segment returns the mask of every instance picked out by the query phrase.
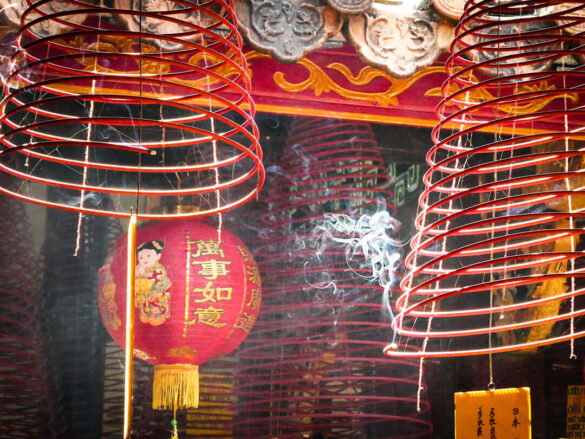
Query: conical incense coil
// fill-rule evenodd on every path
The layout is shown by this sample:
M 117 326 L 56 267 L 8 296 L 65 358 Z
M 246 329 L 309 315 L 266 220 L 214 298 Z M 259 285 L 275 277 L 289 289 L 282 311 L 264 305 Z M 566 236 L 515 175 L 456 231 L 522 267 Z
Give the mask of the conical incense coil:
M 0 169 L 21 183 L 16 191 L 0 187 L 1 192 L 29 201 L 75 211 L 117 216 L 130 216 L 130 206 L 137 204 L 139 218 L 164 218 L 172 216 L 199 216 L 221 212 L 244 203 L 256 195 L 264 180 L 257 128 L 252 118 L 255 113 L 241 40 L 230 5 L 220 0 L 194 3 L 180 0 L 157 4 L 146 2 L 140 11 L 140 2 L 118 1 L 113 8 L 74 0 L 43 0 L 32 4 L 23 15 L 15 53 L 10 61 L 5 84 L 6 97 L 0 107 L 3 149 Z M 69 198 L 64 202 L 48 199 L 44 185 L 69 190 Z M 166 208 L 175 208 L 173 215 L 161 211 Z
M 236 415 L 233 430 L 236 437 L 259 437 L 298 438 L 301 434 L 321 433 L 329 438 L 356 437 L 429 437 L 428 403 L 423 401 L 421 414 L 416 413 L 417 376 L 418 366 L 415 362 L 382 358 L 380 352 L 389 331 L 389 322 L 384 320 L 384 287 L 373 279 L 372 268 L 361 266 L 365 259 L 361 250 L 350 249 L 349 241 L 356 244 L 361 237 L 353 229 L 362 217 L 377 218 L 375 214 L 392 216 L 394 211 L 387 188 L 389 180 L 380 149 L 368 124 L 300 118 L 294 120 L 275 178 L 264 201 L 269 207 L 260 236 L 260 245 L 255 251 L 263 277 L 263 307 L 258 322 L 243 346 L 237 352 L 240 361 L 236 377 L 235 392 L 239 399 L 235 406 Z
M 2 422 L 0 428 L 0 437 L 41 437 L 54 438 L 58 437 L 52 395 L 50 391 L 47 357 L 46 341 L 43 336 L 38 294 L 42 264 L 32 248 L 30 236 L 31 228 L 22 202 L 0 195 L 0 218 L 5 226 L 4 231 L 0 233 L 0 240 L 3 249 L 0 268 L 0 367 L 2 371 L 0 378 L 0 402 L 2 406 Z
M 557 24 L 561 19 L 573 23 L 574 10 L 585 7 L 582 2 L 512 1 L 468 1 L 447 66 L 450 77 L 443 87 L 444 98 L 438 109 L 441 120 L 433 132 L 434 146 L 426 157 L 430 167 L 424 179 L 426 188 L 419 200 L 420 212 L 416 220 L 418 230 L 406 261 L 409 272 L 401 284 L 403 293 L 397 302 L 396 332 L 417 347 L 414 351 L 387 350 L 388 355 L 447 356 L 471 355 L 527 349 L 584 336 L 585 330 L 577 318 L 585 314 L 583 300 L 582 235 L 585 216 L 585 196 L 583 126 L 583 73 L 564 64 L 573 44 L 581 44 L 573 35 L 563 33 L 567 25 Z M 558 67 L 543 73 L 539 67 L 544 61 Z

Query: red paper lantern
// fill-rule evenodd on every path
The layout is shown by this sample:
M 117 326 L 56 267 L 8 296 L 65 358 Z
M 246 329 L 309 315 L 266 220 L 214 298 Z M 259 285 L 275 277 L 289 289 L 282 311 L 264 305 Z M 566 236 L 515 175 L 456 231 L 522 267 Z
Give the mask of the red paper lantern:
M 134 356 L 155 365 L 153 392 L 153 408 L 173 408 L 198 407 L 198 366 L 212 358 L 231 352 L 245 338 L 256 321 L 261 303 L 261 288 L 258 268 L 249 250 L 236 236 L 227 231 L 222 231 L 220 241 L 216 229 L 202 222 L 189 219 L 171 223 L 149 223 L 137 229 L 135 300 L 135 325 Z M 125 345 L 124 318 L 125 310 L 126 258 L 127 246 L 125 237 L 117 242 L 100 271 L 98 301 L 103 322 L 110 334 L 121 347 Z

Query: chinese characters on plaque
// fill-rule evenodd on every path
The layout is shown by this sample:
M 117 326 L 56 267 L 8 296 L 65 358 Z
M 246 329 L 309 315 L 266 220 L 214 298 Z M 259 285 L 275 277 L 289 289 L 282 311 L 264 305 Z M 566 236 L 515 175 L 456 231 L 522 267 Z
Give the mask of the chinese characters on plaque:
M 531 439 L 530 388 L 514 388 L 488 391 L 467 392 L 455 394 L 455 439 Z
M 585 386 L 577 385 L 568 386 L 567 395 L 567 427 L 566 438 L 585 438 Z

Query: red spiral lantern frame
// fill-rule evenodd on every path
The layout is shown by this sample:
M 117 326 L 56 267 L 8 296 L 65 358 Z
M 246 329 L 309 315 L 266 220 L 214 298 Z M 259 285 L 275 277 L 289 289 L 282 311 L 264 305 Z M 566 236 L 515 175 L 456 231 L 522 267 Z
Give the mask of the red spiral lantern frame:
M 192 217 L 218 213 L 240 205 L 256 196 L 265 179 L 257 128 L 253 120 L 255 113 L 242 45 L 231 3 L 215 0 L 198 5 L 182 0 L 175 1 L 178 9 L 166 11 L 141 11 L 101 6 L 74 0 L 66 0 L 69 10 L 60 10 L 52 0 L 41 0 L 25 11 L 5 86 L 6 97 L 0 106 L 0 121 L 4 127 L 1 170 L 24 183 L 17 192 L 2 186 L 1 191 L 14 197 L 48 206 L 95 214 L 128 217 L 134 198 L 146 200 L 138 209 L 138 218 L 159 219 L 173 217 Z M 69 202 L 49 200 L 42 192 L 43 185 L 71 190 Z M 98 197 L 118 197 L 112 202 L 90 207 L 84 201 L 89 192 Z M 153 204 L 194 207 L 171 214 L 154 210 Z M 139 25 L 136 30 L 126 30 L 112 23 L 112 18 L 131 22 L 137 16 Z M 58 27 L 58 33 L 43 35 L 43 27 Z M 173 33 L 156 33 L 163 26 L 171 26 Z
M 542 70 L 544 64 L 550 65 L 568 55 L 582 53 L 582 46 L 570 50 L 569 43 L 581 44 L 569 29 L 582 23 L 583 2 L 516 0 L 504 2 L 468 0 L 447 65 L 449 79 L 442 88 L 444 98 L 438 108 L 440 122 L 433 131 L 434 146 L 426 157 L 430 167 L 424 178 L 426 188 L 419 201 L 421 211 L 416 220 L 418 231 L 406 262 L 409 272 L 401 284 L 403 293 L 396 303 L 398 314 L 393 324 L 397 333 L 417 344 L 417 349 L 403 352 L 390 345 L 386 349 L 387 355 L 433 357 L 483 354 L 528 349 L 585 336 L 585 328 L 578 327 L 576 318 L 585 315 L 585 307 L 578 299 L 585 291 L 579 281 L 585 274 L 577 261 L 585 254 L 579 247 L 580 238 L 585 232 L 580 224 L 585 216 L 583 174 L 584 148 L 573 143 L 584 139 L 582 124 L 585 114 L 578 103 L 583 96 L 581 69 Z M 545 121 L 556 129 L 536 131 L 533 124 Z M 564 333 L 554 334 L 555 322 L 565 323 Z M 480 131 L 496 132 L 493 140 L 481 136 Z M 560 109 L 550 103 L 561 100 Z
M 356 220 L 363 214 L 384 210 L 393 215 L 396 209 L 387 201 L 392 195 L 387 188 L 390 179 L 379 147 L 368 124 L 299 118 L 294 120 L 280 162 L 282 166 L 265 200 L 269 207 L 262 231 L 260 247 L 255 251 L 263 277 L 263 309 L 255 328 L 237 353 L 240 363 L 236 376 L 235 392 L 240 401 L 233 406 L 237 415 L 232 430 L 237 437 L 269 436 L 290 439 L 308 432 L 323 432 L 327 438 L 355 437 L 364 433 L 371 437 L 387 437 L 388 433 L 402 438 L 429 437 L 432 426 L 425 417 L 429 410 L 428 401 L 422 401 L 422 415 L 416 412 L 417 393 L 419 386 L 417 361 L 382 358 L 380 354 L 389 325 L 381 320 L 383 287 L 370 281 L 373 272 L 356 264 L 349 268 L 346 245 L 338 243 L 328 245 L 320 251 L 315 246 L 314 226 L 323 222 L 327 212 L 342 214 Z M 356 235 L 333 232 L 335 238 L 350 239 Z M 336 293 L 326 288 L 329 281 L 335 282 Z

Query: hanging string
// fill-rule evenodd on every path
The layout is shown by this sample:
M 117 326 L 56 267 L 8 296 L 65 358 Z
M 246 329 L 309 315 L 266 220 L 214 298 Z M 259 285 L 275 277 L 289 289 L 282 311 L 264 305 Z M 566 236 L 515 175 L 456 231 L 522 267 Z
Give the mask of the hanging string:
M 570 322 L 570 334 L 571 334 L 569 359 L 576 360 L 574 335 L 575 333 L 575 322 L 574 318 L 575 310 L 575 297 L 576 283 L 574 274 L 575 272 L 575 258 L 570 258 L 571 272 L 570 280 L 571 286 L 570 311 L 571 315 Z M 566 155 L 564 162 L 564 172 L 569 174 L 570 170 L 569 155 L 570 147 L 569 134 L 567 92 L 566 75 L 563 73 L 563 91 L 564 89 L 563 101 L 565 113 L 564 116 L 564 126 L 565 132 L 564 143 Z M 572 189 L 570 184 L 569 177 L 565 177 L 565 186 L 566 190 L 569 194 L 568 199 L 568 206 L 570 214 L 569 219 L 569 230 L 575 230 L 575 224 L 572 197 Z M 570 237 L 570 249 L 573 254 L 576 249 L 575 235 L 571 232 Z M 565 71 L 565 66 L 566 58 L 562 58 L 562 70 Z M 564 48 L 565 43 L 563 40 L 561 48 Z
M 80 194 L 80 209 L 83 210 L 85 198 L 85 188 L 87 181 L 88 168 L 90 147 L 86 144 L 84 156 L 84 163 L 87 165 L 83 167 L 82 187 Z M 74 252 L 74 256 L 77 256 L 81 246 L 81 231 L 83 218 L 84 214 L 81 210 L 78 214 L 78 219 L 76 233 L 76 243 Z M 89 123 L 87 129 L 87 134 L 86 139 L 88 143 L 91 141 L 93 124 Z M 94 118 L 94 101 L 91 99 L 89 114 L 89 118 Z M 95 95 L 95 89 L 96 81 L 92 79 L 91 96 Z M 94 60 L 94 73 L 96 70 L 97 57 Z
M 223 219 L 222 214 L 220 210 L 221 206 L 221 197 L 219 189 L 215 190 L 216 200 L 216 206 L 219 213 L 217 214 L 218 220 L 217 236 L 218 244 L 221 243 L 221 234 Z M 214 167 L 215 184 L 216 188 L 219 188 L 220 183 L 219 178 L 219 170 L 217 166 L 214 166 L 218 163 L 217 146 L 217 140 L 214 135 L 212 138 L 212 144 Z M 215 126 L 215 121 L 211 96 L 208 96 L 208 107 L 210 115 L 210 129 L 212 134 L 216 135 Z M 203 58 L 205 65 L 205 69 L 210 67 L 207 56 L 207 51 L 203 50 Z M 207 91 L 210 92 L 211 86 L 209 75 L 206 75 L 206 79 Z M 205 48 L 207 44 L 205 36 L 202 36 L 202 44 Z M 198 19 L 201 23 L 201 12 L 198 8 Z
M 74 256 L 77 257 L 81 246 L 81 233 L 83 218 L 83 209 L 85 201 L 85 187 L 87 183 L 87 179 L 89 160 L 90 144 L 93 134 L 93 124 L 89 123 L 87 127 L 87 133 L 86 138 L 87 144 L 85 147 L 83 172 L 82 181 L 82 188 L 80 191 L 80 211 L 78 214 L 78 221 L 76 231 L 76 241 L 74 253 Z M 94 116 L 95 101 L 91 99 L 88 118 L 92 119 Z M 96 80 L 92 79 L 91 96 L 95 96 Z M 93 73 L 98 73 L 97 64 L 97 57 L 94 57 L 93 69 Z M 102 14 L 99 14 L 98 23 L 98 28 L 101 28 L 102 20 Z M 97 40 L 97 48 L 100 44 L 100 36 L 98 33 Z
M 493 370 L 493 354 L 492 350 L 493 336 L 493 324 L 494 288 L 490 288 L 489 295 L 489 317 L 488 340 L 488 352 L 489 374 L 488 390 L 495 390 L 495 386 Z M 491 214 L 492 218 L 491 227 L 491 236 L 490 247 L 491 259 L 494 259 L 494 242 L 496 234 L 495 231 L 495 222 L 497 214 L 496 209 L 496 205 L 493 204 Z M 500 49 L 501 26 L 497 26 L 496 33 L 497 35 L 496 52 L 499 53 Z M 494 283 L 494 266 L 490 265 L 490 283 Z M 499 102 L 497 99 L 494 110 L 496 118 L 499 118 Z M 500 63 L 496 64 L 496 77 L 500 77 Z M 493 190 L 494 202 L 498 198 L 497 193 L 498 189 L 494 186 Z M 498 159 L 498 152 L 494 149 L 493 156 L 494 164 Z M 499 97 L 501 93 L 500 88 L 500 83 L 498 82 L 496 87 L 497 91 L 496 95 Z M 495 174 L 494 181 L 498 181 L 498 169 L 493 171 Z M 501 13 L 498 13 L 498 22 L 501 23 Z M 502 290 L 503 298 L 507 287 L 504 286 Z M 494 135 L 497 138 L 501 133 L 495 132 Z M 508 195 L 510 195 L 510 186 L 508 186 Z M 507 273 L 505 270 L 504 277 L 507 277 Z M 507 256 L 507 247 L 504 254 Z M 513 151 L 509 154 L 513 155 Z
M 179 438 L 178 434 L 177 421 L 176 417 L 177 407 L 177 396 L 175 396 L 175 401 L 173 405 L 173 418 L 171 422 L 172 430 L 172 432 L 171 439 L 177 439 Z

